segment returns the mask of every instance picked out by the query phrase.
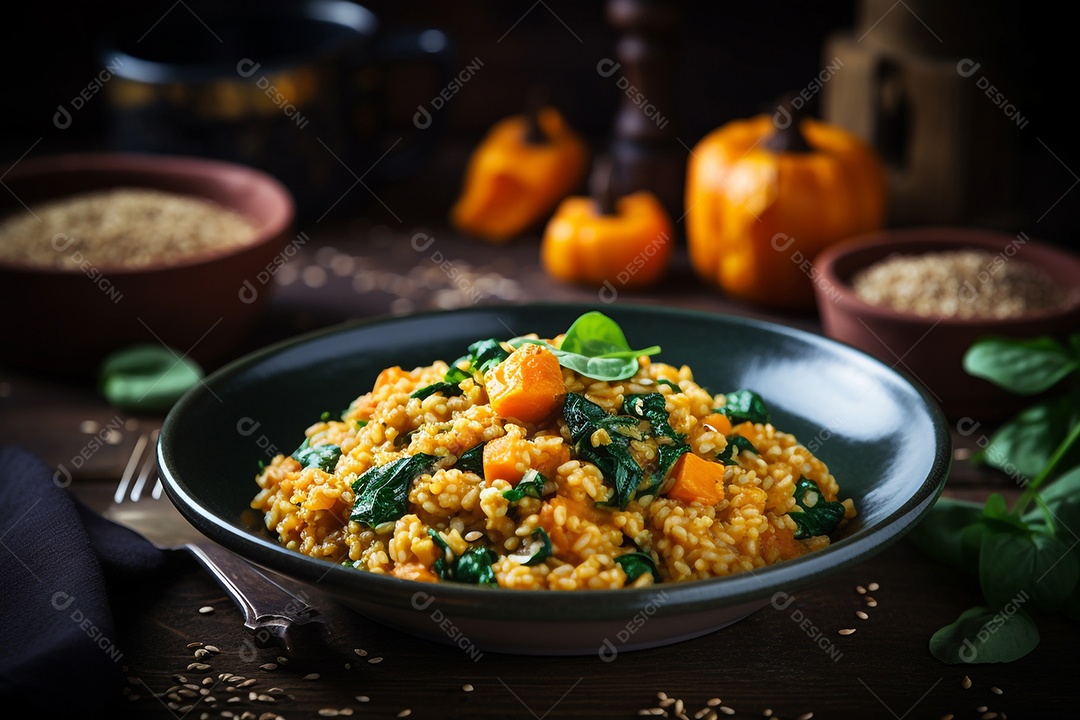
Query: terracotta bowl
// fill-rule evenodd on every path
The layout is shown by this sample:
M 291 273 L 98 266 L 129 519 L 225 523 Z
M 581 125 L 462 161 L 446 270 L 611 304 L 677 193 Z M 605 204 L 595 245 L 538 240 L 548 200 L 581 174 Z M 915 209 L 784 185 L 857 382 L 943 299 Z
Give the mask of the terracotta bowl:
M 1080 329 L 1080 256 L 1042 241 L 986 230 L 942 227 L 885 230 L 847 240 L 824 251 L 814 262 L 820 275 L 814 289 L 825 334 L 871 354 L 925 386 L 951 419 L 998 420 L 1033 402 L 1032 397 L 1018 397 L 964 371 L 961 358 L 976 340 L 990 336 L 1025 338 L 1048 336 L 1062 338 Z M 893 254 L 909 255 L 963 249 L 985 250 L 1006 261 L 1021 260 L 1037 267 L 1069 294 L 1069 302 L 1060 309 L 1036 312 L 1009 319 L 982 319 L 926 318 L 867 303 L 856 296 L 851 281 L 858 271 Z
M 0 196 L 0 217 L 27 211 L 25 206 L 78 193 L 117 187 L 147 188 L 205 198 L 245 215 L 257 228 L 257 239 L 243 247 L 210 252 L 140 268 L 97 268 L 89 265 L 70 269 L 42 268 L 0 261 L 0 338 L 0 364 L 46 372 L 84 375 L 93 371 L 108 352 L 137 343 L 164 343 L 202 363 L 217 363 L 237 351 L 265 304 L 274 258 L 284 250 L 295 211 L 291 194 L 270 175 L 243 166 L 197 158 L 166 156 L 86 153 L 24 159 L 2 176 L 8 191 Z

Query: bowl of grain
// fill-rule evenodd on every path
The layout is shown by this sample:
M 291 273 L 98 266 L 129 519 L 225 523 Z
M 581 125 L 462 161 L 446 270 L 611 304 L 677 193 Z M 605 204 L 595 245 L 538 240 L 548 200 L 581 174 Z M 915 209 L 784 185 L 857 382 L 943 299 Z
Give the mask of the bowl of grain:
M 824 251 L 815 261 L 817 305 L 825 334 L 872 354 L 925 386 L 952 419 L 997 420 L 1015 411 L 1031 398 L 1019 398 L 963 371 L 964 352 L 979 339 L 994 336 L 1022 339 L 1049 336 L 1063 339 L 1080 327 L 1080 256 L 1024 233 L 1012 234 L 969 228 L 933 227 L 886 230 L 846 240 Z
M 85 153 L 25 159 L 9 167 L 3 177 L 7 192 L 0 200 L 0 323 L 0 364 L 26 369 L 77 374 L 91 373 L 108 353 L 138 343 L 162 343 L 203 363 L 215 364 L 238 352 L 264 307 L 275 258 L 285 249 L 294 215 L 293 199 L 281 183 L 263 172 L 233 164 L 192 157 Z

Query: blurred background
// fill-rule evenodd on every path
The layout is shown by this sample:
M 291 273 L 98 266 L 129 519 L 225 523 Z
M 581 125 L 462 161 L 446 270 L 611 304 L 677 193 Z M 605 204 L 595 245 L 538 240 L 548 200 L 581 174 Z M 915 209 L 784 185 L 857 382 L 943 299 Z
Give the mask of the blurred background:
M 683 19 L 666 38 L 674 71 L 669 78 L 671 128 L 681 144 L 691 147 L 710 130 L 726 122 L 772 108 L 779 94 L 811 88 L 808 109 L 872 137 L 900 173 L 915 144 L 940 160 L 897 182 L 913 200 L 910 213 L 892 217 L 894 225 L 947 221 L 1004 228 L 1075 246 L 1080 213 L 1071 188 L 1077 181 L 1071 93 L 1071 21 L 1047 3 L 971 2 L 829 2 L 690 2 L 681 4 Z M 541 86 L 597 149 L 610 139 L 621 91 L 614 80 L 597 74 L 598 61 L 612 57 L 620 35 L 601 2 L 463 0 L 457 3 L 372 1 L 367 3 L 383 30 L 431 27 L 442 29 L 453 43 L 448 71 L 456 75 L 472 61 L 477 69 L 434 116 L 438 139 L 411 176 L 383 184 L 421 192 L 424 201 L 409 206 L 406 224 L 442 220 L 459 188 L 446 178 L 459 176 L 468 152 L 494 121 L 524 109 L 530 89 Z M 207 41 L 212 16 L 231 4 L 199 0 L 128 3 L 66 0 L 22 5 L 4 26 L 5 107 L 0 158 L 8 163 L 22 156 L 117 146 L 104 93 L 92 88 L 64 129 L 53 122 L 60 106 L 70 107 L 104 69 L 102 49 L 110 38 L 126 33 L 144 48 Z M 384 64 L 375 83 L 390 137 L 418 135 L 412 121 L 419 105 L 430 102 L 442 88 L 430 64 L 404 61 Z M 337 217 L 389 218 L 372 194 L 354 192 L 332 210 Z M 966 199 L 927 199 L 928 182 L 920 174 L 947 178 Z M 918 138 L 910 134 L 920 118 L 944 107 L 952 117 Z M 857 109 L 860 95 L 883 110 L 876 119 Z M 261 2 L 247 10 L 254 19 L 271 5 Z M 819 92 L 811 81 L 829 75 Z M 316 145 L 304 151 L 326 154 Z

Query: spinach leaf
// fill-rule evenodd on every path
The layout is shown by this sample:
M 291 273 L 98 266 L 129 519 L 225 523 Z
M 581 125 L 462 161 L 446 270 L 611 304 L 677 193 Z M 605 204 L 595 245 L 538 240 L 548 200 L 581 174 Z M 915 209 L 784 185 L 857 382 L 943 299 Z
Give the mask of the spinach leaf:
M 646 572 L 652 573 L 655 582 L 662 582 L 662 578 L 656 565 L 651 556 L 643 552 L 637 551 L 618 556 L 614 560 L 623 570 L 627 577 L 627 583 L 631 583 Z
M 909 534 L 910 541 L 927 555 L 960 570 L 976 575 L 978 553 L 975 554 L 975 564 L 965 554 L 961 540 L 963 531 L 968 527 L 981 522 L 983 515 L 983 506 L 978 503 L 958 500 L 946 497 L 940 497 L 926 517 Z
M 624 429 L 629 423 L 636 426 L 638 421 L 633 417 L 611 415 L 600 406 L 590 401 L 582 394 L 569 393 L 564 404 L 563 413 L 574 444 L 574 449 L 579 457 L 595 465 L 607 481 L 613 484 L 616 499 L 620 508 L 624 509 L 643 479 L 643 470 L 631 456 L 629 448 L 630 438 L 618 430 L 621 425 Z M 597 430 L 606 430 L 610 438 L 610 444 L 593 447 L 591 437 Z
M 657 485 L 660 485 L 667 476 L 673 466 L 683 454 L 691 451 L 690 446 L 685 443 L 677 445 L 662 445 L 658 446 L 658 465 L 656 476 L 658 480 Z
M 430 470 L 438 458 L 425 454 L 418 454 L 401 458 L 383 465 L 374 467 L 365 472 L 354 481 L 352 488 L 356 494 L 351 519 L 374 528 L 387 522 L 395 521 L 406 513 L 409 489 L 414 479 Z
M 675 383 L 666 379 L 661 378 L 656 381 L 658 385 L 665 385 L 671 388 L 674 393 L 683 393 L 682 389 Z
M 666 437 L 676 443 L 681 442 L 684 438 L 673 430 L 669 423 L 669 414 L 666 410 L 666 399 L 662 393 L 652 393 L 648 394 L 631 394 L 624 397 L 623 410 L 631 416 L 643 419 L 648 421 L 655 437 Z
M 966 664 L 1008 662 L 1024 657 L 1038 645 L 1039 634 L 1033 620 L 1018 606 L 1012 614 L 999 613 L 985 606 L 977 606 L 967 610 L 955 621 L 937 631 L 930 640 L 929 647 L 932 654 L 941 661 L 950 664 Z
M 524 543 L 521 549 L 508 557 L 524 566 L 533 566 L 539 564 L 552 555 L 552 546 L 550 538 L 543 528 L 538 527 L 532 532 L 528 541 Z
M 464 583 L 481 585 L 496 586 L 497 582 L 492 565 L 499 558 L 491 549 L 480 547 L 473 547 L 465 551 L 454 564 L 451 579 Z
M 714 411 L 726 415 L 733 425 L 748 421 L 755 423 L 768 423 L 770 419 L 770 414 L 762 398 L 752 391 L 747 389 L 741 389 L 725 395 L 726 404 Z
M 717 454 L 716 460 L 725 465 L 733 465 L 738 464 L 738 454 L 743 451 L 748 451 L 758 455 L 758 452 L 752 442 L 743 436 L 738 434 L 732 434 L 726 438 L 727 444 L 724 450 Z
M 1043 468 L 1073 423 L 1080 421 L 1075 415 L 1077 411 L 1069 397 L 1064 396 L 1030 406 L 1005 423 L 991 435 L 989 444 L 971 458 L 971 462 L 983 462 L 1014 476 L 1018 474 L 1030 478 L 1036 476 Z
M 459 387 L 459 382 L 441 381 L 420 388 L 413 392 L 410 397 L 422 400 L 431 395 L 441 393 L 447 397 L 461 395 L 463 390 Z
M 512 502 L 517 502 L 526 496 L 538 499 L 542 497 L 544 493 L 544 487 L 548 480 L 540 473 L 534 469 L 529 469 L 515 487 L 505 491 L 502 493 L 503 497 Z
M 498 341 L 494 339 L 488 339 L 475 342 L 468 347 L 469 354 L 468 358 L 470 367 L 473 371 L 484 374 L 499 364 L 509 356 Z
M 357 430 L 364 428 L 369 422 L 369 420 L 362 419 L 355 421 L 355 426 Z
M 589 378 L 604 381 L 615 381 L 630 378 L 639 370 L 638 356 L 653 355 L 660 352 L 659 345 L 639 350 L 631 349 L 617 323 L 601 313 L 593 311 L 582 315 L 571 326 L 564 335 L 563 341 L 558 348 L 544 341 L 519 337 L 509 341 L 510 345 L 517 348 L 527 343 L 541 344 L 553 352 L 561 365 Z
M 1075 588 L 1080 577 L 1080 566 L 1075 555 L 1070 552 L 1070 547 L 1055 537 L 1039 532 L 1031 534 L 1020 532 L 1012 528 L 1000 529 L 995 528 L 988 533 L 982 542 L 979 561 L 979 577 L 983 596 L 992 608 L 1001 609 L 1010 603 L 1023 602 L 1029 597 L 1039 610 L 1053 611 L 1060 609 Z
M 482 478 L 484 477 L 483 464 L 483 453 L 486 442 L 485 441 L 464 452 L 458 459 L 454 467 L 465 472 L 472 472 Z
M 433 570 L 440 579 L 449 580 L 453 580 L 454 576 L 454 570 L 455 556 L 452 550 L 435 528 L 428 528 L 428 534 L 432 539 L 434 543 L 441 551 L 440 557 L 437 558 L 433 564 Z
M 327 444 L 311 447 L 309 443 L 309 439 L 305 439 L 303 443 L 290 455 L 304 467 L 315 467 L 327 473 L 332 473 L 341 455 L 341 449 L 338 445 Z
M 794 520 L 798 528 L 795 534 L 795 539 L 803 539 L 816 536 L 828 535 L 833 532 L 845 516 L 845 509 L 842 503 L 835 501 L 825 501 L 818 486 L 811 480 L 804 478 L 797 482 L 794 498 L 802 512 L 790 512 L 789 516 Z
M 1014 340 L 1002 338 L 987 339 L 975 343 L 966 353 L 963 359 L 963 365 L 968 374 L 985 379 L 1013 393 L 1020 395 L 1033 395 L 1048 389 L 1075 370 L 1080 368 L 1080 362 L 1058 340 L 1048 337 L 1026 340 Z

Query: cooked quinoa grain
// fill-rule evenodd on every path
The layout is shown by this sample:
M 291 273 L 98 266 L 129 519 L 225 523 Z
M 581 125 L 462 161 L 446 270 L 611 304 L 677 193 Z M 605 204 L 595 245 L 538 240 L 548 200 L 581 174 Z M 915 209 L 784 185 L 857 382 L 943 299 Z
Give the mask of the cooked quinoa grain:
M 755 449 L 738 452 L 722 466 L 708 465 L 716 475 L 718 501 L 705 504 L 670 496 L 674 473 L 654 484 L 662 447 L 675 441 L 651 430 L 648 420 L 624 426 L 631 458 L 645 473 L 636 493 L 620 509 L 611 478 L 577 452 L 561 406 L 542 421 L 525 423 L 499 416 L 487 394 L 492 372 L 474 375 L 458 383 L 459 394 L 413 394 L 443 380 L 450 366 L 443 362 L 408 370 L 391 366 L 337 419 L 320 420 L 307 429 L 304 447 L 325 451 L 326 467 L 280 454 L 256 476 L 260 490 L 250 505 L 262 513 L 266 525 L 288 549 L 362 571 L 427 582 L 448 580 L 444 570 L 465 555 L 488 558 L 493 582 L 501 588 L 571 590 L 606 589 L 698 580 L 746 572 L 824 548 L 831 542 L 826 534 L 796 540 L 796 483 L 810 480 L 819 490 L 817 501 L 838 502 L 840 487 L 826 466 L 794 437 L 766 422 L 719 423 L 727 436 L 706 419 L 727 401 L 696 384 L 691 369 L 641 359 L 636 374 L 622 381 L 598 381 L 562 367 L 562 392 L 581 395 L 611 415 L 626 415 L 625 397 L 660 392 L 670 428 L 688 445 L 688 452 L 710 463 L 730 452 L 729 439 L 740 435 Z M 380 517 L 375 527 L 351 518 L 366 473 L 423 454 L 431 458 L 406 485 L 405 512 L 391 521 Z M 457 467 L 463 455 L 484 443 L 484 468 L 492 445 L 501 447 L 497 474 L 485 473 L 476 466 Z M 648 570 L 631 579 L 620 557 L 638 551 L 653 559 L 658 577 Z M 517 499 L 511 491 L 533 470 L 547 481 Z M 584 441 L 603 448 L 613 440 L 603 429 Z M 856 513 L 851 500 L 842 501 L 841 514 L 846 521 Z

